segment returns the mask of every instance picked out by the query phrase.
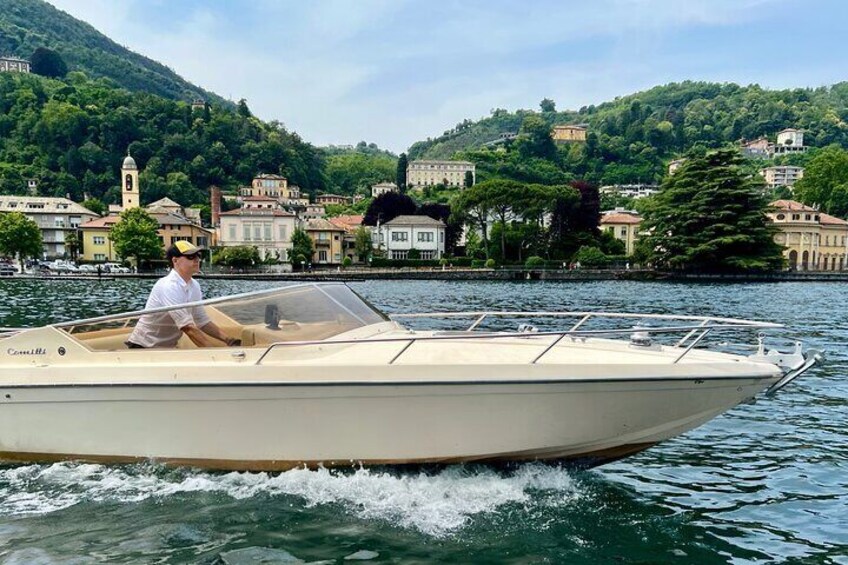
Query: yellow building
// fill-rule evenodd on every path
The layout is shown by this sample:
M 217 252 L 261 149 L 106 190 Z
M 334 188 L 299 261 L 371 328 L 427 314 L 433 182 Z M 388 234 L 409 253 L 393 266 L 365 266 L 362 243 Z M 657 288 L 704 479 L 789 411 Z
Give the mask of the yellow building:
M 80 255 L 80 260 L 90 262 L 109 262 L 121 260 L 115 252 L 109 233 L 112 227 L 120 220 L 120 216 L 112 215 L 90 221 L 79 226 L 82 236 L 82 251 Z M 192 223 L 184 217 L 170 213 L 151 213 L 152 217 L 159 223 L 158 235 L 163 247 L 163 257 L 165 249 L 176 241 L 185 240 L 200 246 L 208 247 L 213 243 L 212 231 Z
M 600 222 L 600 230 L 612 233 L 616 238 L 624 243 L 625 247 L 625 251 L 627 255 L 632 255 L 635 248 L 635 243 L 638 238 L 638 235 L 641 218 L 638 212 L 621 209 L 614 209 L 616 210 L 607 211 L 602 214 Z
M 464 187 L 466 172 L 470 172 L 472 176 L 472 184 L 476 183 L 476 167 L 473 163 L 466 161 L 415 160 L 408 163 L 407 170 L 407 185 L 411 188 L 444 184 L 449 187 Z
M 811 207 L 792 200 L 776 200 L 769 205 L 774 209 L 768 215 L 778 230 L 774 240 L 784 247 L 784 255 L 791 270 L 814 271 L 837 271 L 848 270 L 848 222 L 821 212 Z
M 579 125 L 556 125 L 553 127 L 552 136 L 553 140 L 558 143 L 586 142 L 587 128 Z
M 304 231 L 309 235 L 313 242 L 314 253 L 312 260 L 312 264 L 340 264 L 342 261 L 343 241 L 345 229 L 338 226 L 325 219 L 312 219 L 305 222 L 303 226 Z

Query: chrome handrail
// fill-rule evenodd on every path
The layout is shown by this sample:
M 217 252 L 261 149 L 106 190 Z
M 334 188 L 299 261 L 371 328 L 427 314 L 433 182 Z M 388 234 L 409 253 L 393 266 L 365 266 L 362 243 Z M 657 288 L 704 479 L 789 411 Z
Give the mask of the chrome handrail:
M 528 332 L 487 332 L 421 336 L 409 337 L 403 336 L 349 339 L 332 339 L 276 342 L 269 345 L 254 364 L 259 365 L 271 351 L 279 347 L 306 346 L 321 345 L 326 346 L 341 345 L 404 342 L 408 342 L 392 359 L 389 364 L 392 364 L 417 341 L 434 341 L 520 338 L 524 339 L 551 336 L 557 337 L 553 344 L 546 344 L 546 349 L 529 364 L 535 364 L 557 343 L 566 336 L 594 336 L 628 334 L 632 332 L 634 328 L 615 328 L 613 329 L 552 331 Z M 754 327 L 782 327 L 782 325 L 763 322 L 751 322 L 739 320 L 743 323 L 722 323 L 711 326 L 701 324 L 694 326 L 673 326 L 644 328 L 651 333 L 675 333 L 694 330 L 702 330 L 703 334 L 680 355 L 673 363 L 677 362 L 697 344 L 710 330 L 735 329 L 750 329 Z

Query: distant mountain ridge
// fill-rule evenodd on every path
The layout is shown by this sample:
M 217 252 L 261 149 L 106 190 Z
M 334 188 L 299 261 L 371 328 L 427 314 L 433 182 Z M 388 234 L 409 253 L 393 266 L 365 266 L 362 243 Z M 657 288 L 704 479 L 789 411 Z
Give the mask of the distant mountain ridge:
M 170 68 L 119 45 L 88 24 L 76 19 L 41 0 L 0 0 L 0 55 L 10 55 L 28 59 L 36 48 L 45 47 L 58 52 L 66 62 L 70 71 L 81 71 L 93 78 L 105 77 L 112 80 L 118 85 L 129 90 L 146 92 L 174 100 L 190 101 L 200 99 L 225 105 L 232 105 L 218 95 L 192 84 L 181 77 Z
M 542 117 L 551 125 L 585 123 L 603 144 L 604 138 L 616 145 L 624 145 L 638 151 L 650 146 L 662 157 L 684 152 L 696 144 L 712 146 L 765 136 L 773 139 L 777 132 L 788 127 L 805 129 L 807 145 L 820 146 L 836 143 L 848 148 L 848 82 L 842 82 L 828 87 L 775 90 L 765 89 L 757 85 L 742 86 L 735 84 L 686 81 L 655 87 L 594 106 L 586 106 L 578 110 L 558 111 L 519 110 L 512 112 L 502 109 L 493 109 L 491 115 L 476 121 L 465 120 L 438 137 L 414 143 L 408 152 L 411 159 L 449 159 L 457 153 L 480 149 L 503 134 L 517 133 L 525 117 L 536 114 Z

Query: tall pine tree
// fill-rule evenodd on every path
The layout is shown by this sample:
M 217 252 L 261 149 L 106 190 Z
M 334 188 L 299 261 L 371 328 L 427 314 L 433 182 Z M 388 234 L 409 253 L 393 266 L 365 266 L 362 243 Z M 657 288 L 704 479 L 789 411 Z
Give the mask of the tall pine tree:
M 736 272 L 777 270 L 783 266 L 782 248 L 774 241 L 774 232 L 765 215 L 767 204 L 762 189 L 762 181 L 745 174 L 741 168 L 742 158 L 736 149 L 722 149 L 708 152 L 702 157 L 691 158 L 672 175 L 665 178 L 661 189 L 645 212 L 641 230 L 648 233 L 640 242 L 641 250 L 656 267 L 677 270 L 708 272 Z

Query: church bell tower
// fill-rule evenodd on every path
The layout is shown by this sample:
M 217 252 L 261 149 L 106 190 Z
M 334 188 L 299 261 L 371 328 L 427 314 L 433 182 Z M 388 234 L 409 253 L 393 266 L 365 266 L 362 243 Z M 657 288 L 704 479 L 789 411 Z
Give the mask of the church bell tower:
M 128 156 L 124 159 L 121 170 L 122 208 L 124 210 L 140 206 L 139 181 L 139 172 L 135 161 L 128 152 Z

